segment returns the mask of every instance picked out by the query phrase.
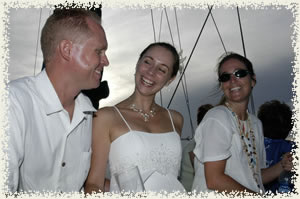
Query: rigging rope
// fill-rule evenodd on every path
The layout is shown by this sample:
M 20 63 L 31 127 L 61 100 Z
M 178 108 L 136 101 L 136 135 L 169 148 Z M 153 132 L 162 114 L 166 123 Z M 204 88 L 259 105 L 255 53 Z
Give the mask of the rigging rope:
M 242 42 L 243 50 L 245 58 L 246 57 L 246 53 L 244 40 L 243 33 L 242 29 L 240 16 L 239 12 L 239 8 L 237 6 L 237 12 L 239 23 L 240 30 Z M 250 102 L 253 115 L 254 114 L 256 114 L 255 111 L 254 100 L 252 92 L 250 96 Z
M 180 34 L 179 30 L 178 21 L 177 15 L 176 8 L 174 9 L 176 24 L 178 37 L 180 52 L 182 50 L 181 41 Z
M 211 11 L 213 7 L 212 5 L 209 9 L 208 15 L 207 16 L 202 27 L 198 36 L 196 40 L 195 45 L 194 45 L 191 53 L 188 60 L 180 77 L 177 84 L 172 96 L 168 105 L 167 108 L 169 108 L 170 104 L 171 104 L 175 94 L 177 90 L 183 76 L 187 67 L 192 56 L 196 46 L 197 46 L 197 44 L 201 35 L 205 25 L 207 21 L 209 16 L 210 16 Z
M 158 41 L 160 41 L 161 31 L 162 23 L 163 11 L 162 9 L 161 14 L 160 26 L 159 33 L 159 37 Z
M 160 28 L 159 33 L 159 37 L 158 41 L 160 41 L 161 31 L 162 23 L 163 13 L 163 9 L 161 12 Z M 163 100 L 162 96 L 162 92 L 160 89 L 160 96 L 161 106 L 163 106 Z
M 211 11 L 211 17 L 213 21 L 215 26 L 220 39 L 225 52 L 226 54 L 227 52 L 227 51 L 224 44 L 223 40 L 221 36 L 218 28 L 212 13 Z
M 151 14 L 152 24 L 154 35 L 154 42 L 156 42 L 156 37 L 155 26 L 153 16 L 153 11 L 151 8 Z M 162 97 L 162 93 L 160 90 L 159 94 L 160 92 L 160 101 L 162 107 L 163 105 Z M 160 31 L 161 33 L 161 25 L 162 21 L 161 19 L 160 26 Z M 160 33 L 159 34 L 159 41 L 160 39 Z
M 194 133 L 194 128 L 191 115 L 190 105 L 189 100 L 189 96 L 187 86 L 186 77 L 184 73 L 182 84 L 183 90 L 183 91 L 185 98 L 188 111 L 190 123 L 191 127 L 192 135 L 192 138 Z M 179 42 L 180 56 L 182 55 L 182 49 L 180 35 L 178 23 L 177 13 L 176 11 L 176 7 L 174 10 L 176 23 L 178 38 Z
M 165 7 L 164 9 L 167 21 L 168 27 L 170 32 L 170 36 L 172 41 L 173 46 L 174 46 L 174 42 L 172 32 L 170 26 L 168 15 Z
M 242 28 L 241 23 L 239 11 L 239 9 L 237 6 L 237 12 L 239 24 L 241 36 L 242 44 L 244 55 L 246 58 L 246 53 L 244 40 Z
M 156 35 L 154 23 L 153 14 L 152 8 L 151 10 L 151 14 L 152 24 L 154 36 L 154 42 L 156 42 Z
M 41 18 L 42 14 L 42 8 L 40 8 L 40 15 L 39 20 L 38 33 L 36 45 L 35 59 L 34 68 L 34 77 L 36 73 L 36 69 L 37 57 L 38 49 L 39 39 L 40 35 L 39 37 L 40 31 Z

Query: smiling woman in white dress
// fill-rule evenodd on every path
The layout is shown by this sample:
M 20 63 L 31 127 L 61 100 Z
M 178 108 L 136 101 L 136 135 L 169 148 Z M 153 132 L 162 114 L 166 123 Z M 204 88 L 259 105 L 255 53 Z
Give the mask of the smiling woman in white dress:
M 175 78 L 179 68 L 179 57 L 175 48 L 169 44 L 160 42 L 151 44 L 141 53 L 136 66 L 135 81 L 135 89 L 132 95 L 123 101 L 111 107 L 105 107 L 98 110 L 94 119 L 93 124 L 92 156 L 91 167 L 85 186 L 85 193 L 104 191 L 105 169 L 106 171 L 107 161 L 109 162 L 111 176 L 110 185 L 110 191 L 114 192 L 118 192 L 118 187 L 114 175 L 133 167 L 137 166 L 140 172 L 146 191 L 152 191 L 156 192 L 165 191 L 169 192 L 176 191 L 184 191 L 183 187 L 177 179 L 179 174 L 181 158 L 181 145 L 180 136 L 183 124 L 183 118 L 181 114 L 174 110 L 169 110 L 162 107 L 155 103 L 155 95 L 165 86 L 171 83 Z
M 266 161 L 262 127 L 260 120 L 252 114 L 248 113 L 247 109 L 250 95 L 256 83 L 256 77 L 251 63 L 247 58 L 235 53 L 228 53 L 220 59 L 217 70 L 219 79 L 219 83 L 224 95 L 221 105 L 209 110 L 196 130 L 195 137 L 196 145 L 194 152 L 196 157 L 194 163 L 196 171 L 192 190 L 196 190 L 196 192 L 202 192 L 214 190 L 219 192 L 244 191 L 255 193 L 264 193 L 264 189 L 263 184 L 269 182 L 279 176 L 281 172 L 292 169 L 292 158 L 290 154 L 285 154 L 284 158 L 277 164 L 270 168 L 266 168 Z

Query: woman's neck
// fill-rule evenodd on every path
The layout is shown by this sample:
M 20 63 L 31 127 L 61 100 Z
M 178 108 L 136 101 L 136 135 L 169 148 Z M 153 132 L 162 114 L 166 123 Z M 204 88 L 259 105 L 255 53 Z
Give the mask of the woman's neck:
M 138 109 L 144 110 L 142 111 L 148 112 L 152 110 L 156 106 L 154 98 L 156 96 L 142 96 L 134 92 L 128 99 L 128 104 L 130 107 L 133 103 Z
M 225 105 L 229 107 L 237 116 L 240 120 L 247 120 L 248 115 L 247 112 L 247 104 L 243 103 L 233 103 L 225 102 Z

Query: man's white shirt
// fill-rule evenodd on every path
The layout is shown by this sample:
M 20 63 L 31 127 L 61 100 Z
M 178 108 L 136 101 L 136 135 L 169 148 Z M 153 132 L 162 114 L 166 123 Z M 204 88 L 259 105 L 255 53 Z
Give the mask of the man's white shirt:
M 68 113 L 63 107 L 44 69 L 41 73 L 34 77 L 27 77 L 16 80 L 9 83 L 9 108 L 8 117 L 9 121 L 8 140 L 8 154 L 9 158 L 8 177 L 8 187 L 11 192 L 20 191 L 52 191 L 63 192 L 80 191 L 88 174 L 90 165 L 91 151 L 92 117 L 95 110 L 88 98 L 82 94 L 78 95 L 75 100 L 75 106 L 72 121 L 71 121 Z

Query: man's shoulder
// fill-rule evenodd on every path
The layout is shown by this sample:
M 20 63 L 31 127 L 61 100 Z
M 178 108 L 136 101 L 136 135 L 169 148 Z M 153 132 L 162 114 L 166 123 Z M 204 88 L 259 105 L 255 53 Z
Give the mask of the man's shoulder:
M 28 91 L 29 88 L 32 88 L 33 81 L 33 77 L 29 76 L 25 76 L 27 77 L 23 77 L 10 81 L 8 84 L 8 88 L 9 92 L 24 92 Z
M 30 105 L 34 103 L 33 97 L 38 96 L 37 93 L 36 87 L 34 82 L 34 78 L 32 77 L 23 77 L 9 82 L 8 87 L 9 98 L 11 102 L 12 103 L 16 103 L 21 104 L 26 107 L 26 105 Z

